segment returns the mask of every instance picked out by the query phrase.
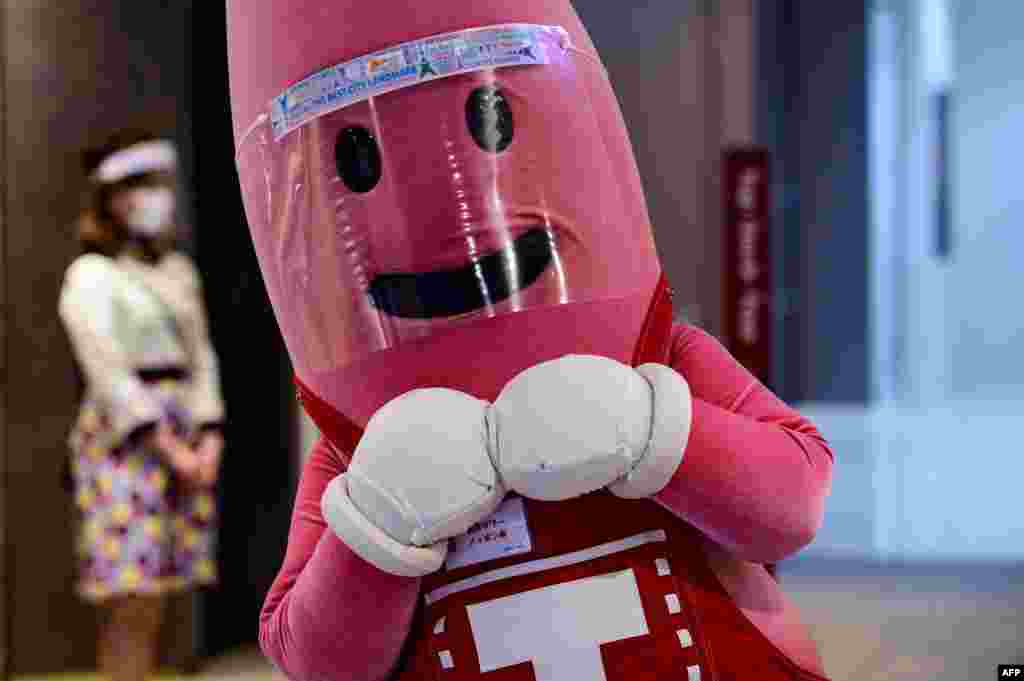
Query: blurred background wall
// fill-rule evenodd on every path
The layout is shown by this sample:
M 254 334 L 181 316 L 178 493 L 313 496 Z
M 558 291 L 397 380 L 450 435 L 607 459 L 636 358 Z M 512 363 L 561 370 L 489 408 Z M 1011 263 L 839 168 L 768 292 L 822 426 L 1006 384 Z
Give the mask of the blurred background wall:
M 295 405 L 289 386 L 287 360 L 267 303 L 237 193 L 228 105 L 223 3 L 206 3 L 194 12 L 192 2 L 5 2 L 0 10 L 0 52 L 3 58 L 2 107 L 2 258 L 4 407 L 2 518 L 4 536 L 2 637 L 5 672 L 18 675 L 93 668 L 95 645 L 95 613 L 73 596 L 72 501 L 61 485 L 68 433 L 79 399 L 70 349 L 55 312 L 64 270 L 77 253 L 72 224 L 85 186 L 78 153 L 86 146 L 99 144 L 117 127 L 140 124 L 177 140 L 182 158 L 180 214 L 192 227 L 183 246 L 196 258 L 204 279 L 213 342 L 219 353 L 229 423 L 220 495 L 222 512 L 219 560 L 223 585 L 210 594 L 176 599 L 166 627 L 167 663 L 180 668 L 191 668 L 199 657 L 255 641 L 258 608 L 283 555 L 294 479 Z
M 3 441 L 7 618 L 7 669 L 14 674 L 92 666 L 94 653 L 93 612 L 72 595 L 72 501 L 61 485 L 67 434 L 79 398 L 69 346 L 54 311 L 64 269 L 77 251 L 71 224 L 79 211 L 83 177 L 78 154 L 85 145 L 98 144 L 117 126 L 141 122 L 177 139 L 189 158 L 190 144 L 182 118 L 182 98 L 189 78 L 181 44 L 190 24 L 189 3 L 21 2 L 15 0 L 2 5 L 4 191 L 3 224 L 4 326 L 5 436 Z M 191 603 L 178 601 L 168 636 L 171 658 L 183 662 L 191 649 Z
M 953 66 L 956 98 L 950 114 L 950 183 L 953 223 L 958 231 L 951 245 L 954 285 L 950 287 L 947 303 L 952 310 L 952 392 L 959 396 L 976 396 L 981 385 L 987 398 L 1020 400 L 1024 379 L 1024 313 L 1014 294 L 1022 284 L 1024 241 L 1024 194 L 1021 190 L 1019 161 L 1024 153 L 1024 139 L 1019 132 L 1024 128 L 1024 81 L 1015 65 L 1024 62 L 1024 4 L 1013 2 L 979 3 L 962 0 L 951 3 L 951 37 L 955 54 Z
M 693 0 L 673 2 L 608 3 L 595 0 L 574 3 L 610 73 L 634 147 L 660 254 L 676 292 L 676 311 L 716 329 L 720 324 L 720 244 L 702 226 L 715 222 L 718 209 L 716 169 L 721 137 L 719 59 L 714 41 L 715 15 L 709 3 Z
M 755 80 L 756 142 L 770 148 L 773 159 L 773 243 L 777 270 L 774 387 L 787 401 L 866 402 L 869 398 L 868 288 L 867 173 L 866 4 L 861 2 L 825 3 L 761 0 L 756 3 Z
M 820 643 L 827 670 L 837 679 L 979 679 L 1024 654 L 1024 518 L 1015 502 L 1023 469 L 1016 430 L 1024 407 L 1024 380 L 1019 359 L 1024 313 L 1006 293 L 1024 278 L 1014 211 L 1021 194 L 1012 188 L 1022 143 L 1015 131 L 1024 120 L 1024 82 L 1012 72 L 1020 42 L 1020 4 L 1012 1 L 896 0 L 825 4 L 792 0 L 759 0 L 757 27 L 759 140 L 771 146 L 776 166 L 775 213 L 783 281 L 778 369 L 785 382 L 775 387 L 819 426 L 836 453 L 835 479 L 823 526 L 812 545 L 782 566 L 783 585 L 799 602 Z

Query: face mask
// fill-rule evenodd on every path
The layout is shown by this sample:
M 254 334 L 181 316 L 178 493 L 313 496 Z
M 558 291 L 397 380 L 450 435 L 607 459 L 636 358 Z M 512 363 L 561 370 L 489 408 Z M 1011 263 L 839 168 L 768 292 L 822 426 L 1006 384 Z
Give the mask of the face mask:
M 170 224 L 173 216 L 175 199 L 173 191 L 167 188 L 146 188 L 133 190 L 129 208 L 125 220 L 127 226 L 140 235 L 152 237 L 164 232 Z

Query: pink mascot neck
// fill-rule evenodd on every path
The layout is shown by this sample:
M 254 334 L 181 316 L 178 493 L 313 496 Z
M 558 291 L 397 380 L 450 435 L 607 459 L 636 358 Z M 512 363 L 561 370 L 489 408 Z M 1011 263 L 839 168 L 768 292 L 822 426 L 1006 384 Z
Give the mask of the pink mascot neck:
M 416 388 L 444 387 L 462 391 L 492 402 L 510 379 L 530 366 L 568 354 L 590 354 L 604 356 L 626 363 L 631 361 L 651 303 L 652 291 L 646 291 L 624 298 L 607 301 L 568 304 L 513 313 L 374 354 L 342 369 L 310 376 L 308 385 L 326 401 L 362 428 L 375 411 L 395 397 Z

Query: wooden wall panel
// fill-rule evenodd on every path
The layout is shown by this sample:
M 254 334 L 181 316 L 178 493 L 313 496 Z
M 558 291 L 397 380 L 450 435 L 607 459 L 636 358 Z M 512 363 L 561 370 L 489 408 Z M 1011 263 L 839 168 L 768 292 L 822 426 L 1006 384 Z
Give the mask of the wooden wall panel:
M 0 264 L 4 273 L 4 317 L 6 406 L 3 454 L 6 475 L 3 496 L 6 561 L 5 580 L 10 670 L 15 674 L 51 672 L 94 665 L 94 612 L 73 595 L 72 501 L 61 485 L 66 435 L 76 409 L 77 395 L 70 349 L 56 315 L 57 296 L 65 268 L 76 253 L 71 227 L 79 207 L 83 180 L 77 154 L 85 145 L 99 143 L 113 128 L 143 121 L 165 134 L 175 134 L 180 100 L 189 93 L 181 45 L 191 3 L 105 1 L 13 0 L 3 5 L 4 98 L 2 106 L 5 152 L 0 163 L 0 180 L 4 188 L 4 250 Z M 176 653 L 190 649 L 190 616 L 177 616 L 169 634 Z
M 8 606 L 7 553 L 6 507 L 7 491 L 7 428 L 7 390 L 0 390 L 0 550 L 4 551 L 0 559 L 0 679 L 8 679 L 9 653 L 9 622 L 10 610 Z M 6 175 L 6 139 L 4 118 L 0 118 L 0 386 L 7 386 L 7 348 L 8 306 L 6 300 L 6 230 L 7 226 Z M 5 111 L 6 95 L 5 61 L 0 60 L 0 112 Z M 5 16 L 0 10 L 0 55 L 6 54 Z

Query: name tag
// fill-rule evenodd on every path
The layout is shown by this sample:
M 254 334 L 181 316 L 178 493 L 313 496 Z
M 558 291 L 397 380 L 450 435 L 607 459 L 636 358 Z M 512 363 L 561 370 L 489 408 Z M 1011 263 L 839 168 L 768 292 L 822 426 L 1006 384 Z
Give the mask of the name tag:
M 508 496 L 491 517 L 474 525 L 464 534 L 453 539 L 445 565 L 449 570 L 505 557 L 526 553 L 532 550 L 532 543 L 527 523 L 523 498 L 516 496 Z

